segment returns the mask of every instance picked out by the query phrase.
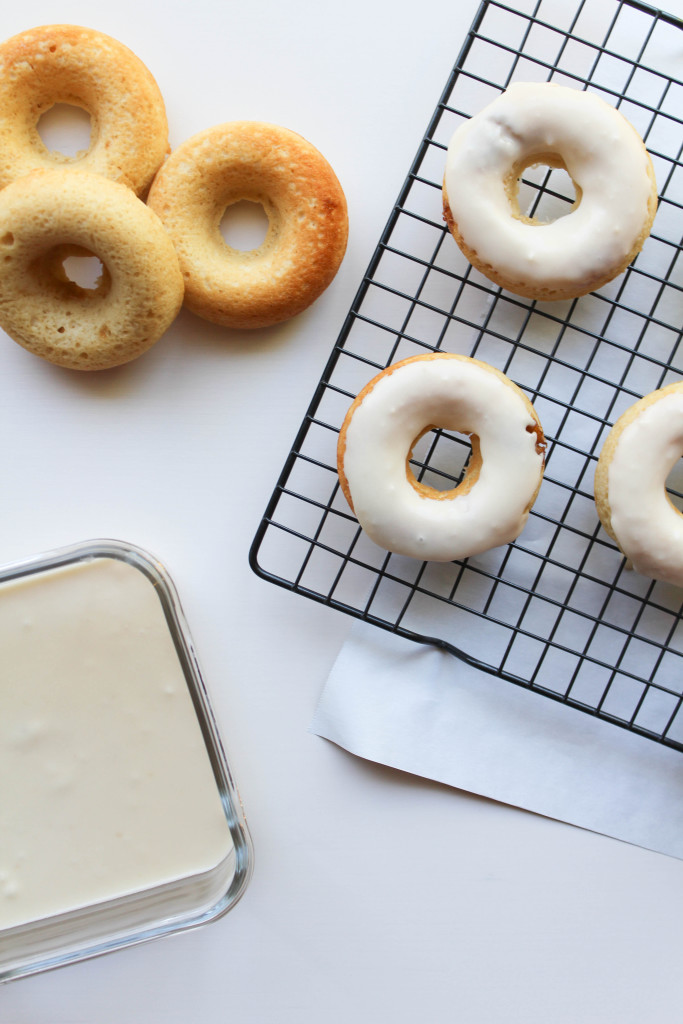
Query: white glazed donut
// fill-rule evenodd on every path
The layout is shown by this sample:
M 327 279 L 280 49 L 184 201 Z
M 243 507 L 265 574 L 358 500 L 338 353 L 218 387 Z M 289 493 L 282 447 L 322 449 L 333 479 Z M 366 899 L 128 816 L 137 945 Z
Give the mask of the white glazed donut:
M 374 542 L 386 550 L 426 560 L 445 561 L 464 558 L 512 541 L 521 533 L 542 480 L 545 443 L 539 419 L 525 395 L 507 376 L 487 364 L 465 356 L 435 353 L 399 361 L 375 377 L 354 400 L 342 425 L 338 445 L 338 470 L 342 489 L 362 528 Z M 450 491 L 439 491 L 417 481 L 409 465 L 415 442 L 434 426 L 470 435 L 472 454 L 464 479 Z
M 649 233 L 656 210 L 657 194 L 652 162 L 639 135 L 621 113 L 594 94 L 552 84 L 517 83 L 455 131 L 448 148 L 443 187 L 444 215 L 449 228 L 469 262 L 494 282 L 519 295 L 548 300 L 576 297 L 598 288 L 622 272 L 640 250 Z M 524 216 L 518 205 L 519 179 L 526 167 L 544 165 L 565 169 L 575 185 L 576 200 L 568 213 L 549 224 Z
M 683 586 L 683 516 L 669 499 L 665 488 L 667 477 L 683 453 L 683 381 L 653 392 L 636 402 L 617 420 L 604 443 L 596 469 L 595 484 L 596 505 L 601 522 L 636 571 L 646 576 Z

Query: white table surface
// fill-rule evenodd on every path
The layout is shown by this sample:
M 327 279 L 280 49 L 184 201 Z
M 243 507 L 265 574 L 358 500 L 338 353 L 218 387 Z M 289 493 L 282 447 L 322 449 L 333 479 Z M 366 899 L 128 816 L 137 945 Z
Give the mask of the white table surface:
M 459 1022 L 463 1024 L 672 1021 L 680 1018 L 680 961 L 683 864 L 669 858 L 355 759 L 307 730 L 319 693 L 352 623 L 346 617 L 267 584 L 251 572 L 246 555 L 285 456 L 476 8 L 476 0 L 350 0 L 336 5 L 254 0 L 249 3 L 120 0 L 99 9 L 84 0 L 26 0 L 3 9 L 3 35 L 57 20 L 94 26 L 127 43 L 153 71 L 166 100 L 173 146 L 205 127 L 235 118 L 280 122 L 309 138 L 331 162 L 348 194 L 350 243 L 341 272 L 316 306 L 288 324 L 255 334 L 226 332 L 184 313 L 153 351 L 125 368 L 97 375 L 77 375 L 42 363 L 0 335 L 0 563 L 91 537 L 117 537 L 147 548 L 167 564 L 179 589 L 244 803 L 255 846 L 255 874 L 243 899 L 225 919 L 200 929 L 1 987 L 0 1024 L 233 1022 Z M 668 9 L 683 15 L 683 0 L 668 0 Z

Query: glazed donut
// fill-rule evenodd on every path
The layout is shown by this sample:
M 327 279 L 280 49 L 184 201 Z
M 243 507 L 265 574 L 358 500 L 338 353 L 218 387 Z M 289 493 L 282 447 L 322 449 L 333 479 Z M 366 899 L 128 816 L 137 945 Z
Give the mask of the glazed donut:
M 55 364 L 79 370 L 99 370 L 125 363 L 151 347 L 174 319 L 182 303 L 183 283 L 175 251 L 157 216 L 128 188 L 97 175 L 71 169 L 36 171 L 0 190 L 0 327 L 24 348 Z M 71 255 L 96 256 L 102 263 L 102 275 L 94 288 L 83 288 L 69 279 L 63 263 Z
M 549 300 L 572 298 L 596 289 L 621 273 L 640 250 L 649 233 L 656 210 L 657 194 L 652 162 L 639 135 L 622 114 L 594 94 L 552 84 L 517 83 L 455 131 L 448 147 L 443 187 L 444 214 L 447 225 L 467 259 L 490 280 L 521 296 Z M 539 165 L 565 169 L 575 185 L 576 199 L 568 214 L 545 224 L 520 213 L 518 201 L 519 177 L 526 168 Z
M 597 511 L 602 524 L 635 570 L 645 576 L 683 586 L 683 516 L 671 502 L 665 488 L 667 477 L 683 453 L 683 381 L 650 393 L 627 409 L 613 426 L 602 448 L 595 473 L 595 495 Z
M 375 543 L 389 551 L 426 560 L 445 561 L 464 558 L 513 541 L 523 529 L 543 476 L 545 443 L 540 422 L 529 400 L 509 378 L 490 365 L 465 356 L 436 353 L 401 360 L 375 377 L 357 396 L 344 419 L 338 442 L 337 463 L 341 487 L 362 528 Z M 415 442 L 435 426 L 470 435 L 472 454 L 464 479 L 453 489 L 442 492 L 417 481 L 409 465 Z
M 66 162 L 130 186 L 138 195 L 144 193 L 168 151 L 168 129 L 164 103 L 156 82 L 144 64 L 124 45 L 100 32 L 73 25 L 52 25 L 30 29 L 0 44 L 0 188 L 35 169 L 47 169 Z M 59 102 L 84 108 L 91 118 L 91 139 L 89 149 L 74 159 L 47 150 L 37 128 L 41 115 Z
M 177 249 L 186 284 L 186 306 L 201 317 L 227 327 L 258 328 L 281 322 L 303 311 L 321 294 L 336 274 L 346 248 L 348 225 L 345 196 L 333 170 L 320 153 L 304 138 L 284 128 L 259 122 L 234 122 L 213 127 L 189 139 L 174 152 L 155 178 L 148 201 L 165 225 Z M 266 238 L 258 248 L 246 252 L 228 246 L 219 229 L 226 208 L 244 199 L 261 204 L 270 220 Z

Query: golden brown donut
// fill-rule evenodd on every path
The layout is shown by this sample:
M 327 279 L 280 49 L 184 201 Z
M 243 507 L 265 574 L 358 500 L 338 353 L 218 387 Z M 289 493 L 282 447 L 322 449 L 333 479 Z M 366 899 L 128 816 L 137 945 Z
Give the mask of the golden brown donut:
M 79 370 L 99 370 L 125 363 L 149 349 L 173 321 L 182 303 L 183 283 L 174 248 L 156 215 L 128 188 L 98 175 L 71 169 L 36 171 L 0 190 L 0 327 L 24 348 L 55 364 Z M 102 274 L 95 288 L 83 288 L 68 278 L 63 261 L 71 255 L 95 255 L 102 263 Z
M 168 127 L 163 99 L 154 78 L 137 56 L 115 39 L 91 29 L 72 25 L 52 25 L 29 29 L 0 44 L 0 188 L 35 169 L 52 167 L 66 162 L 125 184 L 139 194 L 144 193 L 168 151 Z M 91 140 L 88 150 L 74 159 L 47 150 L 37 129 L 40 117 L 58 102 L 84 108 L 91 118 Z
M 162 220 L 176 247 L 185 281 L 185 304 L 190 310 L 209 321 L 235 328 L 259 328 L 289 319 L 307 308 L 333 280 L 343 257 L 349 231 L 345 196 L 329 163 L 307 140 L 285 128 L 261 122 L 232 122 L 210 128 L 189 139 L 171 154 L 153 182 L 148 202 Z M 270 220 L 266 238 L 258 248 L 244 252 L 227 245 L 219 228 L 227 206 L 246 199 L 261 204 Z

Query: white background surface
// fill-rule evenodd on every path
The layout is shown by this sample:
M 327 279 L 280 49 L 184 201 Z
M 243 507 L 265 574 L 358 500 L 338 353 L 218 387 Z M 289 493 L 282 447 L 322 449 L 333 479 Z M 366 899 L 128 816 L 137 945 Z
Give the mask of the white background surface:
M 100 9 L 84 2 L 27 0 L 3 10 L 3 36 L 45 22 L 68 21 L 97 27 L 129 45 L 153 71 L 166 100 L 173 146 L 206 126 L 247 117 L 281 123 L 308 137 L 332 163 L 348 195 L 351 228 L 347 258 L 333 285 L 311 310 L 286 325 L 256 334 L 229 333 L 184 313 L 155 349 L 128 367 L 94 376 L 77 375 L 43 364 L 0 335 L 0 563 L 90 537 L 113 536 L 146 547 L 166 563 L 178 586 L 248 816 L 256 853 L 255 874 L 243 900 L 227 918 L 201 929 L 0 988 L 0 1024 L 223 1022 L 457 1021 L 463 1024 L 668 1021 L 679 1019 L 683 865 L 679 861 L 360 761 L 306 731 L 320 690 L 351 624 L 346 618 L 262 582 L 248 568 L 247 553 L 275 480 L 475 10 L 475 0 L 346 0 L 344 4 L 167 2 L 157 5 L 121 0 Z M 683 13 L 682 0 L 669 0 L 668 9 Z

